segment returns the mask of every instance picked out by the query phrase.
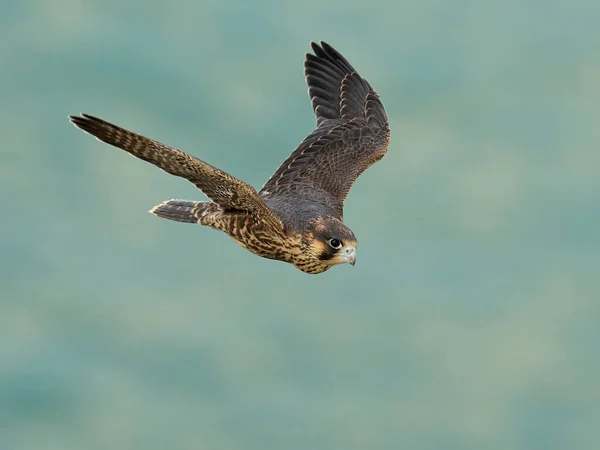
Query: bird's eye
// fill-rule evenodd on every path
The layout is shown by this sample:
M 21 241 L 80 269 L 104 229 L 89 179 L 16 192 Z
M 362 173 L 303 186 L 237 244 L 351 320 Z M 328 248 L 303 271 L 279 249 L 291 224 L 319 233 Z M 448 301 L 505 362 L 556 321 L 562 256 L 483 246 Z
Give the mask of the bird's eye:
M 333 238 L 329 240 L 329 243 L 332 248 L 336 249 L 336 250 L 341 248 L 342 246 L 342 242 L 337 239 Z

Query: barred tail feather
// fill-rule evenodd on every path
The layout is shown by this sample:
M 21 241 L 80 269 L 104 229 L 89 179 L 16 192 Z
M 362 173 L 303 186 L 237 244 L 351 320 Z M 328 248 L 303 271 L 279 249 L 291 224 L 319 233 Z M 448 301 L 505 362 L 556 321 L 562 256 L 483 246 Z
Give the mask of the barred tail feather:
M 208 202 L 195 202 L 180 200 L 168 200 L 156 206 L 149 211 L 150 213 L 162 218 L 185 223 L 199 223 L 199 218 L 201 213 L 204 209 L 204 206 L 208 204 Z

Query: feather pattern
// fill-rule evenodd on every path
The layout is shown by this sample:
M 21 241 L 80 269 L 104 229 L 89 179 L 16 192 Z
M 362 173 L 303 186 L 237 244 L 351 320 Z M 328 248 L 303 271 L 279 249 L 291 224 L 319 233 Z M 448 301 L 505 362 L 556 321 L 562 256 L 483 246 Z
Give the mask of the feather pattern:
M 385 155 L 390 141 L 390 131 L 386 112 L 380 98 L 367 81 L 359 75 L 346 59 L 328 44 L 321 42 L 321 46 L 311 43 L 315 55 L 306 55 L 305 70 L 311 101 L 317 120 L 317 127 L 294 151 L 281 165 L 265 184 L 260 192 L 263 197 L 277 204 L 276 197 L 294 197 L 313 202 L 320 200 L 336 212 L 337 217 L 342 218 L 344 201 L 352 185 L 361 173 Z
M 256 220 L 267 222 L 273 226 L 283 228 L 279 218 L 268 208 L 252 186 L 201 160 L 159 142 L 124 129 L 103 120 L 87 114 L 79 116 L 70 116 L 70 120 L 75 126 L 92 135 L 101 141 L 122 149 L 134 156 L 145 161 L 149 162 L 170 174 L 187 179 L 224 210 L 229 210 L 245 212 L 253 216 Z

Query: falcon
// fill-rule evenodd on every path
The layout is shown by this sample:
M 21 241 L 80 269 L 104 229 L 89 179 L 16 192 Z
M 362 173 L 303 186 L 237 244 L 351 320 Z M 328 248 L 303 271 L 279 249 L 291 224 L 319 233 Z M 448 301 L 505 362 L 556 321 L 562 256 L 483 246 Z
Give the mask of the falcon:
M 200 224 L 225 232 L 238 244 L 258 256 L 290 263 L 302 271 L 311 274 L 323 273 L 336 264 L 355 264 L 357 243 L 355 235 L 343 222 L 344 201 L 352 185 L 361 173 L 385 155 L 390 141 L 390 129 L 385 109 L 378 95 L 341 54 L 325 42 L 310 43 L 314 54 L 306 54 L 304 66 L 309 95 L 316 118 L 316 128 L 286 159 L 258 192 L 247 183 L 203 161 L 174 148 L 122 128 L 90 115 L 69 116 L 69 120 L 77 127 L 103 142 L 119 148 L 173 175 L 188 179 L 212 201 L 168 200 L 154 207 L 149 212 L 159 217 L 180 222 Z

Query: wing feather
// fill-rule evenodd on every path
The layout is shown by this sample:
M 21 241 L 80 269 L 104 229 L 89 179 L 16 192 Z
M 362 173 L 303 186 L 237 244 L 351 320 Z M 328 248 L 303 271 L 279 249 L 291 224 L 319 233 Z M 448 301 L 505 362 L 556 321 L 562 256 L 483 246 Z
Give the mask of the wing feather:
M 70 121 L 77 127 L 101 141 L 122 149 L 134 156 L 150 163 L 170 174 L 187 179 L 224 210 L 232 210 L 243 211 L 251 214 L 256 218 L 277 227 L 282 227 L 281 222 L 274 212 L 268 208 L 252 186 L 209 164 L 183 152 L 156 141 L 124 129 L 103 120 L 86 114 L 79 116 L 69 116 Z
M 389 125 L 385 109 L 379 97 L 367 81 L 359 75 L 348 61 L 338 52 L 322 41 L 321 45 L 310 43 L 315 55 L 307 54 L 305 64 L 305 73 L 312 105 L 317 119 L 317 127 L 290 155 L 264 185 L 260 192 L 263 197 L 288 196 L 311 190 L 324 193 L 322 198 L 334 197 L 337 203 L 333 207 L 341 214 L 344 201 L 353 183 L 361 173 L 385 155 L 390 139 Z

